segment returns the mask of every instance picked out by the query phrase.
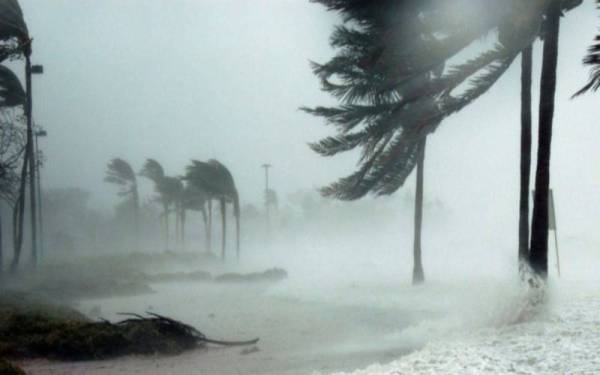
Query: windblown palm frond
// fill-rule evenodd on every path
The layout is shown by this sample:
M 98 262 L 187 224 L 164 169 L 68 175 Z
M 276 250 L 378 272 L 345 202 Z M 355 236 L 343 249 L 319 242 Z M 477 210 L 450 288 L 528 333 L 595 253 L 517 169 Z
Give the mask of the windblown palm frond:
M 208 194 L 204 191 L 193 184 L 188 182 L 185 186 L 182 195 L 182 202 L 183 208 L 196 211 L 201 211 L 204 209 L 205 205 L 209 198 Z
M 203 190 L 215 198 L 223 197 L 234 202 L 234 214 L 239 215 L 239 199 L 238 194 L 233 177 L 229 170 L 221 163 L 216 160 L 212 159 L 207 162 L 192 160 L 192 164 L 187 167 L 185 179 L 198 188 Z
M 180 201 L 184 189 L 183 182 L 179 178 L 173 177 L 165 177 L 161 179 L 157 186 L 157 191 L 159 194 L 163 203 L 170 204 Z
M 523 2 L 519 0 L 459 0 L 450 2 L 443 0 L 386 0 L 375 2 L 364 0 L 315 0 L 331 10 L 339 11 L 347 22 L 335 29 L 330 41 L 338 53 L 326 64 L 312 64 L 313 72 L 321 81 L 322 89 L 337 98 L 341 104 L 334 107 L 300 108 L 306 112 L 323 118 L 338 130 L 336 134 L 309 145 L 313 150 L 324 156 L 330 156 L 356 149 L 361 150 L 357 171 L 323 189 L 322 194 L 345 200 L 358 199 L 369 193 L 379 195 L 392 193 L 401 187 L 417 163 L 420 143 L 429 134 L 434 131 L 445 118 L 460 111 L 488 91 L 507 70 L 521 50 L 529 46 L 540 34 L 546 2 L 541 0 Z M 490 48 L 482 45 L 482 51 L 474 58 L 449 66 L 446 62 L 487 34 L 497 40 Z M 580 5 L 581 0 L 566 0 L 562 4 L 564 11 Z
M 28 37 L 28 30 L 24 20 L 23 13 L 17 0 L 0 0 L 0 40 L 6 40 L 15 37 L 25 41 Z
M 24 54 L 28 56 L 31 52 L 30 40 L 26 24 L 24 20 L 22 11 L 17 0 L 0 0 L 0 42 L 4 42 L 0 46 L 0 62 L 13 55 Z
M 0 107 L 13 107 L 23 105 L 26 103 L 26 94 L 17 76 L 8 68 L 0 64 Z
M 154 159 L 147 159 L 141 171 L 140 170 L 140 175 L 147 178 L 156 183 L 165 177 L 164 168 Z
M 113 158 L 108 164 L 104 179 L 105 182 L 116 184 L 121 187 L 119 195 L 124 196 L 130 194 L 135 187 L 137 182 L 135 172 L 128 162 L 120 158 Z
M 575 97 L 581 95 L 591 90 L 596 92 L 600 87 L 600 34 L 595 37 L 593 45 L 589 47 L 588 51 L 588 55 L 584 58 L 583 63 L 591 68 L 589 82 L 581 89 L 576 93 L 572 96 Z M 600 0 L 597 0 L 597 5 L 600 10 Z

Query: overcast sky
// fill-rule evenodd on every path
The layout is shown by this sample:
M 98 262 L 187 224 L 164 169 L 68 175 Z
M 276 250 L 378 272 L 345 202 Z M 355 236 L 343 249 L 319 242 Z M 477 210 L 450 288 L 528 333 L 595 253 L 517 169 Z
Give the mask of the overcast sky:
M 328 46 L 329 35 L 338 17 L 305 0 L 51 0 L 20 0 L 34 43 L 33 63 L 43 63 L 46 74 L 34 77 L 35 120 L 46 128 L 50 136 L 41 143 L 48 159 L 43 174 L 45 187 L 79 186 L 92 192 L 95 206 L 109 211 L 117 200 L 115 189 L 101 182 L 107 161 L 114 157 L 126 158 L 138 170 L 147 157 L 157 158 L 171 175 L 181 174 L 190 159 L 218 158 L 230 168 L 237 181 L 243 203 L 258 203 L 262 200 L 263 176 L 260 165 L 268 160 L 274 165 L 271 182 L 282 198 L 299 189 L 313 189 L 350 172 L 356 155 L 324 159 L 313 153 L 305 144 L 331 132 L 320 121 L 297 110 L 299 106 L 331 103 L 310 71 L 308 60 L 325 61 L 332 53 Z M 464 219 L 480 225 L 486 217 L 494 217 L 494 224 L 482 229 L 491 231 L 516 225 L 518 180 L 519 119 L 519 60 L 492 90 L 467 109 L 445 121 L 429 141 L 426 162 L 426 196 L 439 199 L 453 209 L 468 212 Z M 552 179 L 560 218 L 570 233 L 598 225 L 600 178 L 598 139 L 600 135 L 600 93 L 570 101 L 569 96 L 584 83 L 589 71 L 580 64 L 600 22 L 591 0 L 562 20 L 557 107 L 552 160 Z M 539 74 L 540 42 L 536 43 L 536 78 Z M 406 189 L 414 190 L 410 179 Z

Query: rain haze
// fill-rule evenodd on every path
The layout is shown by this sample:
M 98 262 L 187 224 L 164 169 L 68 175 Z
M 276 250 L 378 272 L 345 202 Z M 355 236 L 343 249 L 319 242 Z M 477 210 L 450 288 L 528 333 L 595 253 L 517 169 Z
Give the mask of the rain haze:
M 358 12 L 349 1 L 259 0 L 18 0 L 32 45 L 31 63 L 43 65 L 43 75 L 32 75 L 32 123 L 48 133 L 37 139 L 43 162 L 39 170 L 38 229 L 30 227 L 32 202 L 28 192 L 19 215 L 18 180 L 2 196 L 2 272 L 0 292 L 0 356 L 32 374 L 102 374 L 142 372 L 152 374 L 309 374 L 532 373 L 600 373 L 600 363 L 595 357 L 600 294 L 598 290 L 600 181 L 599 150 L 600 91 L 571 97 L 590 80 L 591 67 L 582 63 L 600 28 L 598 2 L 590 0 L 541 0 L 522 5 L 518 1 L 482 0 L 403 6 L 400 1 L 364 2 L 365 13 Z M 533 45 L 530 183 L 522 190 L 522 55 Z M 310 147 L 311 143 L 365 129 L 371 143 L 379 129 L 405 146 L 393 153 L 376 141 L 368 152 L 366 141 L 346 152 L 324 157 Z M 29 335 L 20 342 L 11 323 L 30 313 L 32 305 L 49 322 L 48 337 L 59 335 L 72 349 L 35 351 Z M 70 338 L 61 324 L 80 324 L 83 335 L 118 334 L 132 341 L 122 349 L 113 341 L 114 352 Z M 553 9 L 561 7 L 555 92 L 542 77 L 550 71 Z M 356 101 L 327 91 L 327 85 L 356 85 L 349 77 L 360 76 L 372 92 Z M 413 17 L 426 31 L 412 41 L 394 34 L 400 27 L 393 17 Z M 134 173 L 135 195 L 130 180 L 120 185 L 109 178 L 114 160 L 126 161 Z M 3 126 L 26 129 L 27 110 L 3 106 Z M 3 62 L 26 87 L 25 58 L 17 53 Z M 372 168 L 353 183 L 333 185 L 329 197 L 320 190 L 370 163 Z M 466 106 L 450 110 L 476 86 L 488 80 L 492 83 Z M 465 4 L 474 5 L 475 16 L 463 30 L 450 20 L 462 18 Z M 475 35 L 453 53 L 443 44 L 463 33 Z M 21 158 L 12 165 L 11 175 L 18 176 L 29 152 L 23 136 Z M 195 328 L 180 337 L 165 331 L 166 323 Z M 536 181 L 542 167 L 549 158 L 550 185 Z M 522 192 L 526 191 L 525 241 L 520 232 Z M 356 32 L 332 46 L 340 24 Z M 495 57 L 472 72 L 467 66 L 485 53 Z M 98 328 L 88 325 L 123 321 L 122 312 L 137 314 L 129 322 Z M 550 112 L 551 154 L 542 152 Z M 318 77 L 310 63 L 324 64 L 332 73 Z M 393 75 L 413 69 L 410 85 Z M 485 75 L 506 62 L 506 68 L 495 80 Z M 395 92 L 380 102 L 373 99 L 393 85 Z M 7 154 L 0 141 L 0 165 L 4 174 Z M 476 10 L 484 5 L 498 9 L 492 16 Z M 357 121 L 357 108 L 374 112 Z M 0 0 L 4 10 L 17 0 Z M 207 342 L 204 336 L 236 345 Z M 403 120 L 387 126 L 398 112 Z M 455 86 L 452 77 L 467 71 Z M 318 106 L 344 112 L 336 116 Z M 343 52 L 357 55 L 336 61 Z M 264 164 L 270 164 L 266 186 Z M 157 177 L 154 160 L 164 173 Z M 136 339 L 153 343 L 139 347 Z

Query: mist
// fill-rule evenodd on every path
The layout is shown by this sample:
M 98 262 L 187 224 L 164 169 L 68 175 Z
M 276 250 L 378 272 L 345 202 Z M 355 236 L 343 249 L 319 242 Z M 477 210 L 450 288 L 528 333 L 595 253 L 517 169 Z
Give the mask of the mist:
M 30 225 L 34 203 L 27 192 L 20 230 L 16 182 L 3 175 L 1 200 L 0 356 L 32 374 L 102 374 L 142 372 L 152 374 L 290 374 L 555 373 L 600 371 L 595 355 L 598 295 L 600 178 L 596 140 L 600 135 L 598 93 L 571 98 L 591 78 L 582 61 L 598 30 L 598 11 L 594 1 L 585 1 L 565 11 L 560 23 L 549 174 L 556 224 L 546 224 L 546 269 L 539 273 L 534 260 L 519 259 L 519 221 L 522 85 L 522 42 L 505 72 L 477 99 L 428 128 L 425 136 L 422 217 L 418 219 L 417 156 L 401 161 L 409 174 L 391 194 L 378 195 L 377 186 L 400 175 L 386 175 L 355 199 L 335 199 L 360 185 L 360 180 L 328 195 L 325 187 L 355 172 L 378 153 L 360 148 L 323 157 L 313 143 L 376 124 L 375 116 L 350 127 L 333 116 L 311 114 L 311 109 L 389 104 L 330 93 L 312 63 L 325 64 L 341 52 L 332 33 L 341 25 L 359 30 L 378 16 L 360 23 L 351 11 L 326 9 L 327 1 L 155 0 L 101 1 L 19 0 L 32 48 L 31 63 L 43 65 L 43 75 L 33 75 L 31 126 L 48 134 L 37 138 L 40 155 L 37 230 Z M 538 32 L 532 40 L 532 148 L 527 225 L 536 219 L 534 194 L 543 111 L 545 42 Z M 502 47 L 505 24 L 495 26 L 447 60 L 420 86 L 427 88 L 485 50 Z M 141 323 L 150 325 L 117 335 L 132 341 L 124 344 L 92 337 L 85 343 L 71 338 L 68 327 L 98 327 L 100 335 Z M 406 44 L 403 55 L 383 52 L 372 68 L 387 79 L 389 65 L 410 55 L 413 45 Z M 0 107 L 6 128 L 26 129 L 27 110 Z M 164 317 L 202 332 L 181 338 L 161 332 Z M 0 167 L 12 152 L 28 153 L 24 139 L 0 147 Z M 26 83 L 22 56 L 1 62 Z M 376 40 L 387 48 L 405 40 L 391 32 Z M 458 97 L 478 82 L 466 78 L 452 93 Z M 447 23 L 461 22 L 462 12 L 449 16 L 456 4 L 446 4 Z M 405 10 L 386 4 L 385 20 Z M 347 83 L 338 71 L 327 78 L 332 85 Z M 414 276 L 418 257 L 423 266 L 424 283 Z M 427 96 L 421 103 L 443 102 L 445 94 Z M 429 10 L 424 9 L 414 22 L 428 22 Z M 544 7 L 539 16 L 546 26 L 551 13 Z M 469 28 L 494 17 L 483 13 Z M 394 99 L 400 102 L 411 95 L 399 90 Z M 14 161 L 14 177 L 20 172 L 24 161 Z M 31 339 L 45 335 L 43 350 Z M 408 115 L 419 114 L 420 107 L 409 104 Z M 353 56 L 361 69 L 372 62 Z M 389 135 L 411 134 L 408 126 Z M 50 337 L 60 337 L 60 351 Z M 30 329 L 27 319 L 41 324 Z M 269 164 L 267 186 L 264 165 Z

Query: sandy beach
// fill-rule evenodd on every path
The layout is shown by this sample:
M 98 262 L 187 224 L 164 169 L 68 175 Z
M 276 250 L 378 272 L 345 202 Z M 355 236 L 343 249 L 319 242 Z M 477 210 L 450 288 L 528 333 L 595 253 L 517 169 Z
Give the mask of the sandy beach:
M 101 316 L 110 319 L 119 319 L 118 312 L 154 311 L 194 325 L 210 338 L 235 340 L 260 337 L 260 343 L 251 347 L 209 347 L 175 356 L 129 357 L 112 360 L 71 363 L 38 360 L 22 363 L 29 374 L 222 374 L 302 374 L 355 369 L 373 363 L 386 363 L 412 350 L 411 345 L 400 345 L 385 341 L 386 334 L 404 328 L 417 317 L 399 313 L 393 308 L 361 306 L 360 301 L 353 305 L 337 300 L 308 302 L 280 295 L 275 287 L 264 285 L 221 285 L 196 283 L 192 284 L 153 285 L 156 294 L 142 296 L 82 301 L 78 308 L 83 312 L 91 311 L 95 306 L 101 306 Z

